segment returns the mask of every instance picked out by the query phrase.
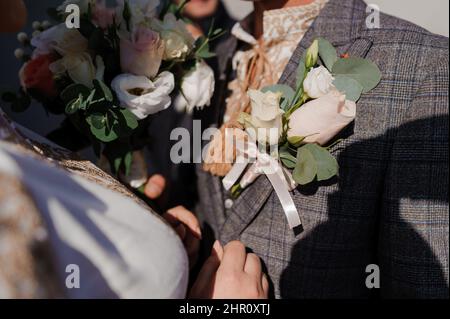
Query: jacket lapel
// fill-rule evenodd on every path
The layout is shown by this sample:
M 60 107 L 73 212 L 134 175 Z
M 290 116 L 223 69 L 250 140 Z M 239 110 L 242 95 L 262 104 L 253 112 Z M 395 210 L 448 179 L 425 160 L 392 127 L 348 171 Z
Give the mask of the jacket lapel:
M 348 53 L 352 56 L 356 56 L 365 57 L 371 47 L 372 43 L 368 38 L 359 38 L 360 31 L 364 27 L 366 4 L 360 0 L 330 0 L 321 12 L 303 38 L 294 52 L 278 83 L 293 86 L 296 81 L 296 72 L 299 60 L 305 51 L 317 37 L 323 37 L 332 43 L 337 49 L 339 54 Z M 258 214 L 272 193 L 273 189 L 266 176 L 260 176 L 256 181 L 243 192 L 226 214 L 226 219 L 219 233 L 221 241 L 225 243 L 235 239 L 238 239 L 240 235 Z M 295 202 L 301 216 L 304 210 L 300 202 Z

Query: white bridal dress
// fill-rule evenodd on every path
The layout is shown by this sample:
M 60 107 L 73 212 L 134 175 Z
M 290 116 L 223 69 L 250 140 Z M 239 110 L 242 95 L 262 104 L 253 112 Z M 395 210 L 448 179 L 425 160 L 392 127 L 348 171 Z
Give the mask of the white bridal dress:
M 145 205 L 132 198 L 63 167 L 57 163 L 52 165 L 52 159 L 41 160 L 17 149 L 15 144 L 0 137 L 0 176 L 8 176 L 19 180 L 30 196 L 45 226 L 37 236 L 47 238 L 50 247 L 53 265 L 62 297 L 75 298 L 185 298 L 188 280 L 188 260 L 182 243 L 172 229 Z M 10 213 L 4 199 L 2 204 L 0 196 L 0 221 Z M 0 240 L 0 254 L 8 250 L 8 246 L 15 243 Z M 0 297 L 8 297 L 8 291 L 2 285 L 2 277 L 0 272 Z M 0 130 L 5 131 L 5 127 L 0 126 Z M 11 258 L 2 262 L 11 262 Z

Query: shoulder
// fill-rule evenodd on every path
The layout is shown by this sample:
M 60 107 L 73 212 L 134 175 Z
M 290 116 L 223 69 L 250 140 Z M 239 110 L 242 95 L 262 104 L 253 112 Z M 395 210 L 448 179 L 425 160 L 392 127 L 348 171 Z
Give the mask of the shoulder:
M 389 59 L 401 66 L 409 65 L 412 71 L 427 73 L 425 69 L 429 66 L 438 66 L 448 68 L 449 43 L 448 38 L 440 35 L 434 34 L 415 24 L 407 21 L 384 13 L 380 13 L 379 28 L 369 28 L 365 27 L 361 32 L 362 37 L 369 38 L 372 42 L 371 56 L 380 59 Z

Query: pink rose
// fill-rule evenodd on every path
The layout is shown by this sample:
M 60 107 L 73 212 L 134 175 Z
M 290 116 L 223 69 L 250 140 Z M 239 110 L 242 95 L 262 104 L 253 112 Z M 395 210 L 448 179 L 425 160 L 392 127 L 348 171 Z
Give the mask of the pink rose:
M 160 38 L 159 34 L 156 32 L 143 26 L 138 26 L 131 36 L 131 40 L 124 38 L 121 39 L 120 46 L 120 52 L 121 68 L 124 73 L 129 73 L 140 76 L 146 76 L 150 78 L 155 77 L 158 73 L 161 63 L 164 51 L 164 45 Z
M 106 29 L 113 24 L 115 16 L 115 9 L 113 8 L 108 8 L 105 3 L 105 0 L 99 0 L 95 5 L 93 9 L 92 18 L 94 24 L 103 29 Z
M 292 113 L 289 120 L 289 126 L 288 137 L 306 137 L 304 143 L 316 143 L 323 145 L 329 141 L 341 131 L 345 127 L 354 120 L 356 113 L 356 103 L 345 99 L 345 95 L 335 90 L 334 90 L 319 98 L 308 102 Z

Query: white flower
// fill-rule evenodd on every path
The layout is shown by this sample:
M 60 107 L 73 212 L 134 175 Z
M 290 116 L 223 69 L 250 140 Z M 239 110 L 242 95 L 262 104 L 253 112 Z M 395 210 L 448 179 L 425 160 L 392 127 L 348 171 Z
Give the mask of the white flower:
M 49 66 L 50 70 L 55 74 L 61 74 L 67 72 L 70 78 L 76 83 L 82 84 L 89 88 L 93 88 L 93 80 L 96 78 L 97 72 L 91 57 L 88 53 L 84 52 L 85 53 L 71 53 L 64 56 L 60 59 L 56 61 Z
M 333 83 L 334 79 L 330 72 L 323 66 L 321 66 L 312 69 L 307 75 L 303 83 L 304 90 L 307 95 L 311 98 L 315 99 L 323 96 L 330 92 L 334 87 Z
M 281 93 L 276 93 L 270 92 L 262 93 L 261 91 L 253 90 L 249 90 L 248 92 L 251 102 L 252 109 L 250 117 L 247 122 L 248 126 L 246 124 L 247 132 L 260 143 L 272 145 L 277 144 L 282 133 L 282 116 L 283 112 L 280 108 Z M 265 129 L 263 130 L 257 130 L 259 129 Z
M 154 28 L 159 31 L 164 42 L 165 46 L 165 50 L 163 58 L 165 60 L 184 60 L 193 48 L 195 40 L 191 34 L 187 31 L 186 24 L 181 20 L 177 20 L 175 16 L 171 12 L 165 15 L 163 22 L 155 20 L 154 23 Z
M 170 94 L 174 88 L 174 77 L 172 73 L 168 72 L 162 72 L 153 82 L 144 76 L 137 76 L 130 74 L 122 74 L 114 78 L 111 85 L 122 105 L 127 108 L 140 119 L 143 119 L 149 115 L 159 112 L 166 109 L 170 106 L 171 102 Z
M 31 40 L 31 44 L 36 48 L 33 53 L 33 57 L 50 53 L 53 51 L 57 51 L 61 55 L 80 53 L 87 51 L 88 47 L 88 42 L 77 29 L 68 29 L 65 24 L 61 23 L 35 35 Z
M 346 126 L 353 121 L 356 115 L 356 103 L 345 99 L 345 95 L 336 90 L 334 90 L 317 99 L 308 102 L 292 113 L 289 119 L 289 126 L 288 137 L 306 137 L 304 140 L 305 143 L 316 143 L 324 145 L 340 132 Z
M 213 70 L 203 61 L 197 63 L 195 69 L 191 70 L 182 80 L 181 89 L 182 93 L 178 95 L 177 99 L 175 101 L 175 107 L 179 112 L 184 110 L 188 113 L 191 113 L 195 107 L 202 108 L 210 105 L 211 99 L 214 92 L 215 82 Z

